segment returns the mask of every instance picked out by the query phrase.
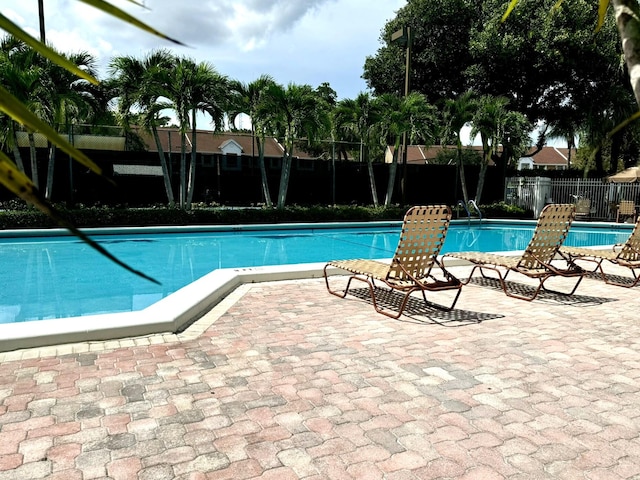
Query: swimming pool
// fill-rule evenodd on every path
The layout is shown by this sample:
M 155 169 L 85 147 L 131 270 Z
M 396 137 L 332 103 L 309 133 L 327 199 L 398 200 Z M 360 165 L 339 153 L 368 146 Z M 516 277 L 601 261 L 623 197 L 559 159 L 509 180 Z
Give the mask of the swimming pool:
M 1 232 L 0 245 L 0 324 L 113 313 L 138 311 L 148 307 L 215 270 L 221 269 L 302 264 L 349 258 L 388 258 L 392 256 L 399 237 L 400 222 L 377 222 L 373 224 L 323 225 L 308 224 L 302 225 L 124 229 L 106 230 L 89 228 L 88 233 L 117 257 L 161 282 L 157 285 L 133 275 L 104 258 L 82 242 L 59 231 Z M 511 251 L 524 249 L 530 240 L 535 222 L 482 221 L 480 225 L 464 221 L 451 224 L 442 252 L 470 250 L 487 251 Z M 573 225 L 566 244 L 577 246 L 608 245 L 625 240 L 630 232 L 631 225 L 590 223 Z

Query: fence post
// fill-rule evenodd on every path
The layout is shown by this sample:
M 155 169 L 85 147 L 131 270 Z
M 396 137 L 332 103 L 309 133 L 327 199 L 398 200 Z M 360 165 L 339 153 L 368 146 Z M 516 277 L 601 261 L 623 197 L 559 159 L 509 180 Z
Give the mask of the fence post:
M 547 177 L 536 177 L 535 180 L 533 196 L 533 205 L 534 217 L 538 218 L 540 214 L 546 203 L 548 203 L 552 200 L 551 197 L 551 179 Z

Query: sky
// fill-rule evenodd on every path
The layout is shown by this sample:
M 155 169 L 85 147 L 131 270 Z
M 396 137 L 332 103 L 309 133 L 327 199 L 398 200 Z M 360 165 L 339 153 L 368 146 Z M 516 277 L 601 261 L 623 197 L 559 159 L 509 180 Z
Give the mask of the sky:
M 366 56 L 375 55 L 380 45 L 380 34 L 386 22 L 395 17 L 397 10 L 405 5 L 406 0 L 137 0 L 146 5 L 146 9 L 124 0 L 110 0 L 114 4 L 167 35 L 188 45 L 181 47 L 137 29 L 77 0 L 45 0 L 45 24 L 47 41 L 65 53 L 88 51 L 99 60 L 101 78 L 107 75 L 107 64 L 113 56 L 130 55 L 141 57 L 156 48 L 168 48 L 181 56 L 211 63 L 220 74 L 248 83 L 267 73 L 284 86 L 290 83 L 309 84 L 314 88 L 327 81 L 337 93 L 339 99 L 355 97 L 368 88 L 361 77 Z M 39 39 L 38 0 L 0 0 L 0 12 Z
M 407 4 L 407 0 L 140 0 L 146 8 L 126 0 L 108 0 L 113 4 L 126 11 L 145 23 L 187 45 L 179 46 L 129 25 L 77 0 L 45 0 L 46 41 L 64 53 L 89 52 L 99 61 L 99 78 L 106 78 L 108 62 L 115 56 L 129 55 L 141 58 L 154 49 L 168 48 L 178 55 L 211 63 L 220 74 L 247 83 L 269 73 L 279 84 L 308 84 L 315 88 L 326 81 L 337 93 L 338 99 L 354 98 L 368 87 L 361 77 L 366 56 L 373 56 L 382 45 L 380 35 L 387 21 L 395 17 L 398 10 Z M 0 0 L 0 12 L 39 39 L 38 0 Z M 463 143 L 479 144 L 479 137 L 472 140 L 468 138 L 470 127 L 462 131 Z M 249 128 L 250 120 L 246 119 L 238 127 Z

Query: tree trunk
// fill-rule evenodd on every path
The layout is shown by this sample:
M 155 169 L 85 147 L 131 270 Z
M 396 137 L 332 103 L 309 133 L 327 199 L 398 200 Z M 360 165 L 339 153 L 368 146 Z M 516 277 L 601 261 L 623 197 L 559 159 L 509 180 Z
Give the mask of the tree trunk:
M 458 138 L 457 153 L 457 157 L 458 155 L 457 161 L 460 181 L 461 183 L 461 187 L 463 195 L 463 199 L 466 206 L 468 204 L 469 200 L 466 182 L 466 178 L 464 168 L 464 162 L 462 156 L 462 146 L 460 141 Z
M 612 0 L 617 25 L 626 63 L 629 73 L 631 86 L 637 103 L 640 107 L 640 9 L 637 0 Z
M 190 209 L 192 204 L 195 186 L 195 178 L 197 158 L 197 143 L 196 120 L 196 111 L 194 108 L 192 111 L 192 142 L 191 159 L 189 169 L 189 177 L 188 182 L 187 195 L 186 208 Z
M 181 150 L 180 171 L 179 202 L 180 208 L 185 208 L 186 194 L 186 133 L 181 131 Z
M 264 140 L 260 138 L 256 137 L 256 144 L 258 149 L 259 159 L 259 166 L 261 177 L 262 190 L 263 198 L 267 207 L 271 208 L 273 204 L 271 198 L 269 189 L 268 180 L 265 163 L 264 156 Z
M 394 188 L 397 169 L 397 163 L 399 150 L 400 140 L 399 136 L 396 140 L 394 147 L 394 152 L 392 162 L 389 167 L 389 175 L 386 194 L 385 199 L 385 206 L 389 206 L 391 203 Z
M 487 164 L 488 160 L 482 162 L 479 174 L 478 182 L 476 192 L 475 200 L 477 204 L 480 204 L 482 192 L 484 187 L 485 178 L 487 169 Z
M 33 183 L 38 190 L 39 188 L 38 168 L 37 163 L 37 153 L 35 143 L 34 133 L 29 131 L 28 136 L 30 150 L 31 172 L 31 178 Z
M 163 174 L 165 188 L 167 196 L 169 206 L 174 208 L 175 204 L 175 200 L 174 198 L 170 175 L 167 162 L 162 146 L 157 129 L 155 125 L 152 126 L 152 131 L 158 152 Z
M 378 207 L 379 204 L 374 172 L 372 163 L 368 158 L 367 163 L 367 167 L 371 194 L 374 207 Z
M 25 169 L 21 154 L 19 149 L 17 137 L 15 130 L 15 128 L 12 128 L 13 140 L 13 144 L 12 146 L 14 158 L 16 165 L 21 172 L 25 174 Z
M 621 154 L 620 155 L 622 145 L 623 135 L 623 131 L 617 131 L 611 138 L 610 163 L 608 171 L 609 174 L 614 174 L 619 170 L 617 169 Z
M 480 170 L 479 174 L 478 183 L 476 189 L 475 201 L 478 205 L 480 203 L 486 175 L 488 164 L 490 160 L 491 156 L 491 149 L 485 137 L 482 142 L 483 144 L 483 156 Z
M 291 152 L 288 148 L 283 155 L 281 173 L 279 189 L 278 198 L 277 208 L 280 209 L 284 208 L 287 194 L 289 180 L 292 161 Z
M 594 157 L 596 174 L 599 176 L 604 176 L 603 157 L 602 148 L 597 148 L 597 150 Z M 587 168 L 585 168 L 585 175 L 587 171 Z M 586 179 L 586 174 L 585 177 Z
M 186 209 L 190 210 L 192 204 L 194 191 L 196 168 L 196 162 L 193 158 L 189 166 L 188 187 L 187 192 Z
M 45 192 L 45 199 L 51 200 L 52 196 L 54 176 L 55 161 L 56 155 L 56 145 L 50 143 L 49 151 L 49 155 L 47 172 L 47 176 Z

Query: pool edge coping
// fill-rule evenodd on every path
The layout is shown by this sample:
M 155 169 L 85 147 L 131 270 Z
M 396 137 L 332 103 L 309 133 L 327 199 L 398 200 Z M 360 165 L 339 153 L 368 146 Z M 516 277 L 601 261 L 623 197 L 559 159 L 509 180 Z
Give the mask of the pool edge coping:
M 92 315 L 55 319 L 39 320 L 17 323 L 0 324 L 0 354 L 20 350 L 92 342 L 116 341 L 121 339 L 183 332 L 223 301 L 238 288 L 244 285 L 265 282 L 322 278 L 326 262 L 309 263 L 275 266 L 217 269 L 142 310 L 127 312 Z M 466 262 L 450 259 L 446 268 L 467 264 Z M 345 274 L 341 270 L 331 267 L 327 269 L 328 275 Z M 501 252 L 506 254 L 518 252 Z

